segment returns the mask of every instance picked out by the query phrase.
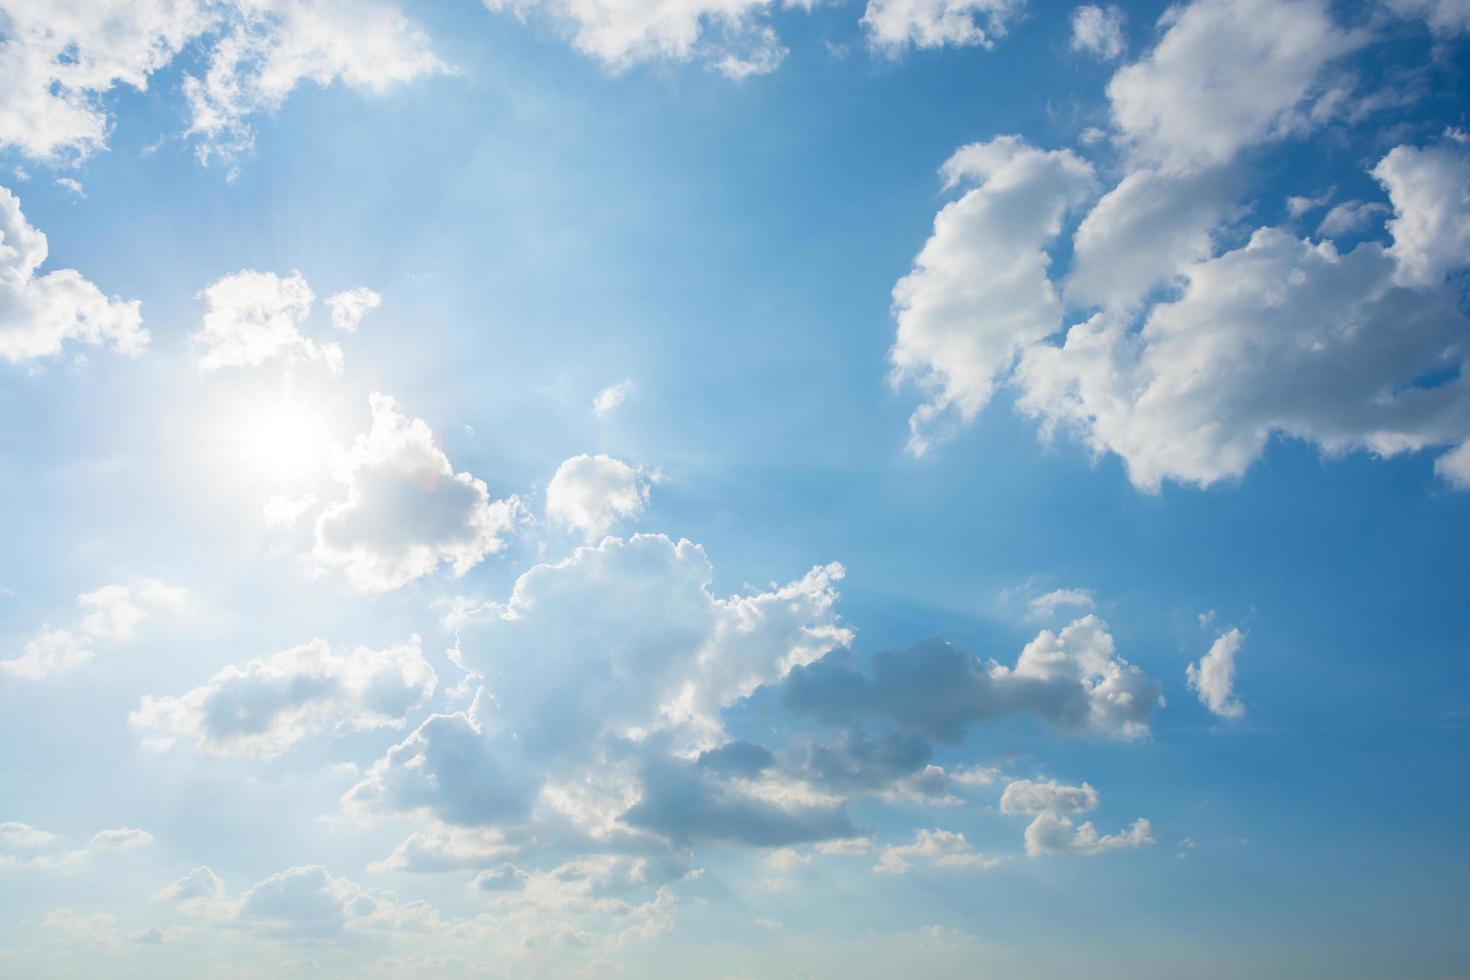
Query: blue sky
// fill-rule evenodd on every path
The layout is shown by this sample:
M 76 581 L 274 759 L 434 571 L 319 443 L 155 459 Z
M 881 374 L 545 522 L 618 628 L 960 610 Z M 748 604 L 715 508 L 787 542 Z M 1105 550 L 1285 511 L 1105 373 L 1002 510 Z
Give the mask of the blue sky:
M 827 5 L 559 0 L 498 4 L 317 0 L 0 2 L 0 958 L 0 974 L 19 976 L 561 976 L 1448 977 L 1466 975 L 1469 639 L 1470 381 L 1464 372 L 1470 232 L 1469 15 L 1458 0 L 1218 0 L 1102 7 L 1015 0 Z

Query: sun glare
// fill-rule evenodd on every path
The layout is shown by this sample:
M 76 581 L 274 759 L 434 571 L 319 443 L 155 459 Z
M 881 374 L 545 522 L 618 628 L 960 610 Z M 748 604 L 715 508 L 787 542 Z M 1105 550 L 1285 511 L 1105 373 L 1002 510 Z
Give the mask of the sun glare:
M 331 443 L 331 437 L 321 411 L 314 406 L 289 398 L 253 404 L 235 419 L 232 443 L 237 465 L 260 478 L 274 482 L 293 481 L 307 478 L 323 465 Z

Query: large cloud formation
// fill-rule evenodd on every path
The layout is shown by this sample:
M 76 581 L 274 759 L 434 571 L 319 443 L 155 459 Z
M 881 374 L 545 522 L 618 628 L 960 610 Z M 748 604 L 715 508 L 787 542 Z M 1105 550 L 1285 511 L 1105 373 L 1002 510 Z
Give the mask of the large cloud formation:
M 812 796 L 757 766 L 700 765 L 699 754 L 727 743 L 720 709 L 848 642 L 851 634 L 837 618 L 835 584 L 842 574 L 840 566 L 819 567 L 784 587 L 725 598 L 710 593 L 711 564 L 699 546 L 658 535 L 638 535 L 579 549 L 566 561 L 536 566 L 521 576 L 507 602 L 484 604 L 458 613 L 456 659 L 477 676 L 482 689 L 468 710 L 433 716 L 389 752 L 345 798 L 349 808 L 375 814 L 414 812 L 452 826 L 516 826 L 534 817 L 542 827 L 563 826 L 603 840 L 649 834 L 678 844 L 705 838 L 768 844 L 852 834 L 838 801 Z
M 48 254 L 47 236 L 28 222 L 21 210 L 19 199 L 9 190 L 0 186 L 0 357 L 16 364 L 59 354 L 68 341 L 98 347 L 107 346 L 126 356 L 138 356 L 150 342 L 149 332 L 141 327 L 140 303 L 109 296 L 75 270 L 63 269 L 36 275 Z
M 506 535 L 521 518 L 523 509 L 517 497 L 491 501 L 486 484 L 469 473 L 455 471 L 424 420 L 405 417 L 394 398 L 375 392 L 369 397 L 373 425 L 346 449 L 333 455 L 332 474 L 346 489 L 346 497 L 328 505 L 317 520 L 313 555 L 319 562 L 342 569 L 353 586 L 370 592 L 397 588 L 434 571 L 442 561 L 449 563 L 455 575 L 463 575 L 489 554 L 502 550 Z
M 963 148 L 943 169 L 947 184 L 962 172 L 979 184 L 937 214 L 932 236 L 894 292 L 897 331 L 891 356 L 897 380 L 915 380 L 926 398 L 911 420 L 910 451 L 922 453 L 956 421 L 970 421 L 1001 384 L 1015 387 L 1018 409 L 1041 422 L 1043 435 L 1069 434 L 1097 454 L 1117 454 L 1136 487 L 1155 492 L 1166 481 L 1208 485 L 1243 475 L 1276 436 L 1304 440 L 1333 455 L 1363 449 L 1382 456 L 1446 446 L 1436 470 L 1454 486 L 1470 486 L 1470 382 L 1464 369 L 1468 329 L 1452 278 L 1470 263 L 1470 140 L 1454 129 L 1424 146 L 1396 146 L 1371 168 L 1388 201 L 1353 203 L 1353 217 L 1324 222 L 1322 228 L 1355 235 L 1378 213 L 1389 213 L 1386 244 L 1369 239 L 1348 250 L 1268 224 L 1241 241 L 1222 234 L 1244 184 L 1241 153 L 1373 108 L 1372 97 L 1357 95 L 1339 60 L 1370 42 L 1369 33 L 1339 27 L 1319 0 L 1201 0 L 1166 13 L 1160 42 L 1138 62 L 1119 69 L 1108 88 L 1116 135 L 1128 165 L 1123 177 L 1079 220 L 1059 299 L 1047 250 L 1061 235 L 1066 216 L 1096 195 L 1089 164 L 1067 151 L 1042 151 L 1009 136 Z M 1082 317 L 1068 328 L 1068 308 Z

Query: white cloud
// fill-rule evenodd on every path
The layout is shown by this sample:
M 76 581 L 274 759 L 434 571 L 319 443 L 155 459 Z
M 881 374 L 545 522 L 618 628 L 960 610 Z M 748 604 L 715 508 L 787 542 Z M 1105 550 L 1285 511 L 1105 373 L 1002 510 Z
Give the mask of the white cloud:
M 590 541 L 605 534 L 621 521 L 637 517 L 647 503 L 650 480 L 642 471 L 614 458 L 600 454 L 595 456 L 581 455 L 567 459 L 558 468 L 546 489 L 546 515 L 548 520 L 572 530 L 583 532 Z
M 1047 811 L 1037 815 L 1024 832 L 1025 845 L 1028 856 L 1035 857 L 1045 854 L 1072 854 L 1091 856 L 1118 849 L 1136 847 L 1154 843 L 1149 820 L 1141 818 L 1135 821 L 1128 830 L 1120 833 L 1100 836 L 1090 821 L 1075 827 L 1071 819 Z
M 772 0 L 483 0 L 488 10 L 511 13 L 522 19 L 540 13 L 568 36 L 575 49 L 600 61 L 609 71 L 620 72 L 642 62 L 704 60 L 720 73 L 736 78 L 768 73 L 777 67 L 787 52 L 765 20 L 773 5 Z
M 1335 104 L 1324 81 L 1325 69 L 1335 60 L 1364 44 L 1367 36 L 1338 28 L 1331 18 L 1325 0 L 1197 0 L 1186 5 L 1167 8 L 1159 23 L 1166 31 L 1156 47 L 1142 60 L 1119 69 L 1107 87 L 1115 122 L 1125 139 L 1142 159 L 1174 168 L 1221 164 L 1231 160 L 1243 147 L 1307 129 Z
M 970 181 L 977 185 L 937 214 L 933 234 L 916 259 L 914 269 L 892 289 L 898 332 L 890 355 L 895 382 L 913 380 L 928 398 L 910 419 L 909 451 L 922 455 L 955 416 L 968 423 L 990 399 L 998 376 L 1007 372 L 1018 353 L 1026 346 L 1060 329 L 1062 305 L 1047 273 L 1051 260 L 1044 249 L 1059 232 L 1064 214 L 1093 195 L 1096 183 L 1091 166 L 1069 151 L 1040 152 L 1012 135 L 960 148 L 942 168 L 948 186 Z
M 191 116 L 189 134 L 198 138 L 200 158 L 229 157 L 252 144 L 249 115 L 274 109 L 304 80 L 327 86 L 335 81 L 378 95 L 403 82 L 446 69 L 430 51 L 426 36 L 389 4 L 343 0 L 242 0 L 229 4 L 205 0 L 10 0 L 5 4 L 6 30 L 0 41 L 0 146 L 12 146 L 34 159 L 63 163 L 80 159 L 104 148 L 113 122 L 102 98 L 120 84 L 144 91 L 151 77 L 190 44 L 198 44 L 208 65 L 201 76 L 184 75 L 184 90 Z
M 1043 854 L 1064 854 L 1095 855 L 1111 850 L 1153 843 L 1150 821 L 1139 818 L 1127 831 L 1113 835 L 1099 836 L 1091 821 L 1075 826 L 1070 816 L 1096 809 L 1100 801 L 1098 793 L 1087 782 L 1073 787 L 1053 780 L 1045 781 L 1016 780 L 1007 785 L 1000 803 L 1001 812 L 1008 815 L 1030 815 L 1034 817 L 1024 832 L 1026 854 L 1032 858 Z
M 1470 265 L 1470 136 L 1452 129 L 1440 142 L 1423 147 L 1401 145 L 1391 150 L 1373 169 L 1372 174 L 1388 190 L 1395 212 L 1387 224 L 1394 241 L 1390 251 L 1398 261 L 1398 279 L 1405 284 L 1435 286 L 1443 280 L 1447 272 Z
M 285 495 L 277 495 L 270 498 L 263 507 L 262 515 L 266 526 L 274 528 L 293 528 L 307 512 L 315 506 L 317 497 L 312 492 L 296 497 Z
M 1119 657 L 1105 621 L 1088 614 L 1058 632 L 1043 629 L 1021 652 L 1014 667 L 980 659 L 939 640 L 929 641 L 906 650 L 881 652 L 874 658 L 870 677 L 843 664 L 824 662 L 793 672 L 784 685 L 783 700 L 788 710 L 832 724 L 857 724 L 876 719 L 889 719 L 909 730 L 944 741 L 959 742 L 968 726 L 1024 712 L 1063 732 L 1130 739 L 1146 735 L 1153 710 L 1162 703 L 1159 684 Z
M 332 323 L 336 328 L 349 332 L 355 332 L 366 314 L 381 305 L 381 295 L 367 287 L 357 287 L 330 296 L 326 301 L 330 309 Z
M 873 46 L 896 53 L 906 47 L 933 48 L 947 45 L 993 47 L 994 41 L 1005 36 L 1009 22 L 1024 12 L 1026 0 L 869 0 L 861 22 Z
M 0 824 L 0 849 L 11 853 L 49 848 L 60 843 L 60 839 L 57 835 L 20 822 L 8 821 Z
M 404 644 L 377 651 L 362 647 L 350 652 L 335 652 L 320 639 L 240 666 L 231 665 L 217 672 L 207 684 L 178 697 L 144 696 L 128 719 L 157 748 L 186 737 L 213 754 L 266 759 L 280 754 L 309 733 L 338 728 L 352 730 L 401 727 L 408 712 L 424 704 L 436 689 L 436 673 L 423 657 L 417 635 Z
M 919 829 L 916 833 L 913 842 L 909 844 L 883 847 L 879 853 L 879 860 L 872 870 L 886 874 L 904 874 L 911 870 L 914 863 L 920 862 L 939 868 L 981 870 L 995 866 L 1000 860 L 987 857 L 974 849 L 964 834 L 935 829 Z
M 86 198 L 85 190 L 82 184 L 75 178 L 61 177 L 56 179 L 55 183 L 71 194 L 76 199 L 81 200 Z
M 1447 38 L 1470 33 L 1470 5 L 1463 0 L 1388 0 L 1388 5 L 1401 16 L 1423 19 L 1435 34 Z
M 188 874 L 164 887 L 155 897 L 156 902 L 176 905 L 186 911 L 196 913 L 209 913 L 219 908 L 225 897 L 225 887 L 223 882 L 208 866 L 193 868 Z
M 298 866 L 268 877 L 243 893 L 233 915 L 236 922 L 266 936 L 285 939 L 310 940 L 340 939 L 350 934 L 437 931 L 442 924 L 437 912 L 425 902 L 400 903 L 391 893 L 368 889 L 348 879 L 332 877 L 322 866 Z
M 398 846 L 389 857 L 370 866 L 370 870 L 381 871 L 388 870 L 415 873 L 436 873 L 470 869 L 477 870 L 500 865 L 519 848 L 507 842 L 499 832 L 492 829 L 450 826 L 440 824 L 427 831 L 415 831 Z
M 1126 42 L 1123 36 L 1123 27 L 1126 17 L 1123 11 L 1114 5 L 1104 8 L 1089 4 L 1074 8 L 1071 17 L 1071 50 L 1090 53 L 1106 61 L 1120 58 L 1126 49 Z
M 582 548 L 563 562 L 536 566 L 521 576 L 506 604 L 486 604 L 457 618 L 457 660 L 483 678 L 484 688 L 468 711 L 431 717 L 376 764 L 345 800 L 352 811 L 425 813 L 455 826 L 517 825 L 535 810 L 541 822 L 573 824 L 599 836 L 627 834 L 632 827 L 682 841 L 705 836 L 778 845 L 853 833 L 839 813 L 755 772 L 732 777 L 685 761 L 698 750 L 726 742 L 719 709 L 848 642 L 850 635 L 835 613 L 837 566 L 816 568 L 799 580 L 772 590 L 720 599 L 707 591 L 713 569 L 700 547 L 659 536 L 639 535 Z
M 869 837 L 855 837 L 821 842 L 814 846 L 817 852 L 829 856 L 861 856 L 872 852 L 875 848 L 873 840 Z
M 119 84 L 145 90 L 149 75 L 169 62 L 184 45 L 206 29 L 214 16 L 202 0 L 10 0 L 4 5 L 5 31 L 0 40 L 0 146 L 13 146 L 33 159 L 55 161 L 84 157 L 104 147 L 111 124 L 100 97 Z
M 153 843 L 155 839 L 153 835 L 146 831 L 135 828 L 123 827 L 100 831 L 90 840 L 89 847 L 96 849 L 119 850 L 130 850 Z
M 1191 264 L 1213 254 L 1211 234 L 1226 212 L 1235 182 L 1230 173 L 1217 168 L 1185 173 L 1165 173 L 1143 168 L 1129 173 L 1093 207 L 1074 234 L 1072 265 L 1064 284 L 1067 301 L 1080 306 L 1097 306 L 1125 313 L 1133 312 L 1153 288 L 1174 283 Z
M 1095 607 L 1095 598 L 1092 592 L 1086 589 L 1057 589 L 1029 600 L 1027 618 L 1044 620 L 1056 615 L 1061 609 L 1090 610 Z
M 466 472 L 456 473 L 425 421 L 405 417 L 392 397 L 374 392 L 369 398 L 373 421 L 369 432 L 358 435 L 350 448 L 333 453 L 332 474 L 346 487 L 346 498 L 328 505 L 317 521 L 314 557 L 322 563 L 341 567 L 354 587 L 375 592 L 397 588 L 434 571 L 441 562 L 449 562 L 455 575 L 463 575 L 491 553 L 502 550 L 506 536 L 522 518 L 522 506 L 516 496 L 492 502 L 485 483 Z
M 1197 693 L 1200 702 L 1216 715 L 1226 718 L 1238 718 L 1244 714 L 1245 708 L 1235 696 L 1235 658 L 1244 642 L 1244 634 L 1238 629 L 1232 629 L 1219 636 L 1197 664 L 1189 664 L 1186 671 L 1188 686 Z
M 423 76 L 448 70 L 430 49 L 427 36 L 392 5 L 362 0 L 241 0 L 210 52 L 208 67 L 200 76 L 185 75 L 184 92 L 192 115 L 188 135 L 198 138 L 198 156 L 203 163 L 217 156 L 227 161 L 252 145 L 254 134 L 247 120 L 253 113 L 274 111 L 299 84 L 306 80 L 324 86 L 340 81 L 348 87 L 378 95 Z
M 83 869 L 97 856 L 134 850 L 154 843 L 154 835 L 136 828 L 124 827 L 99 831 L 83 847 L 67 848 L 60 836 L 23 823 L 12 821 L 0 824 L 0 870 L 17 869 L 51 872 L 73 872 Z
M 287 279 L 272 273 L 246 269 L 216 281 L 200 294 L 208 306 L 201 330 L 193 336 L 193 343 L 201 350 L 200 365 L 205 371 L 226 367 L 254 367 L 271 360 L 282 359 L 289 363 L 302 360 L 322 360 L 333 372 L 341 370 L 342 352 L 338 344 L 318 344 L 301 333 L 300 326 L 310 314 L 315 297 L 305 279 L 296 271 Z
M 0 186 L 0 358 L 16 363 L 54 356 L 69 342 L 112 347 L 116 352 L 134 358 L 148 346 L 151 335 L 141 327 L 140 302 L 109 297 L 75 270 L 63 269 L 36 275 L 48 254 L 47 236 L 28 222 L 21 210 L 19 199 L 9 190 Z
M 1099 803 L 1099 795 L 1091 785 L 1084 783 L 1079 786 L 1068 786 L 1055 780 L 1035 781 L 1022 779 L 1009 782 L 1003 792 L 1000 802 L 1000 809 L 1003 814 L 1011 815 L 1020 814 L 1033 815 L 1044 812 L 1063 813 L 1079 813 L 1095 809 Z
M 623 403 L 635 385 L 631 379 L 626 379 L 621 382 L 603 389 L 593 400 L 592 407 L 594 415 L 601 417 L 607 415 Z
M 93 660 L 96 646 L 125 644 L 134 638 L 138 624 L 159 613 L 183 611 L 189 606 L 190 599 L 186 590 L 148 579 L 131 586 L 111 585 L 76 596 L 79 617 L 75 625 L 63 629 L 44 624 L 16 658 L 0 661 L 0 673 L 27 680 L 39 680 L 72 670 Z
M 1319 224 L 1317 231 L 1319 237 L 1336 237 L 1354 233 L 1368 225 L 1376 214 L 1388 212 L 1388 207 L 1380 202 L 1365 202 L 1353 200 L 1339 203 L 1328 211 Z

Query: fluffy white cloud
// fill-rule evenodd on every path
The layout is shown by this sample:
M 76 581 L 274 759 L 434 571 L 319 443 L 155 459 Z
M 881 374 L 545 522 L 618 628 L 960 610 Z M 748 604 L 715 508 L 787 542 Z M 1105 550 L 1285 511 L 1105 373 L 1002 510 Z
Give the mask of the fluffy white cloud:
M 976 851 L 963 834 L 941 830 L 918 829 L 912 843 L 881 848 L 874 871 L 887 874 L 906 874 L 916 861 L 940 868 L 979 870 L 999 864 L 998 859 L 991 859 Z
M 309 940 L 340 939 L 349 934 L 396 932 L 427 932 L 437 930 L 442 924 L 437 912 L 425 902 L 399 903 L 391 893 L 368 889 L 348 879 L 334 877 L 324 868 L 316 865 L 295 867 L 268 877 L 242 894 L 234 914 L 236 922 L 264 935 L 279 938 Z
M 381 96 L 395 86 L 447 69 L 431 51 L 427 36 L 392 5 L 362 0 L 240 0 L 210 52 L 208 67 L 200 76 L 185 75 L 184 90 L 191 112 L 189 135 L 199 138 L 198 151 L 201 162 L 217 156 L 227 159 L 252 145 L 253 133 L 246 119 L 254 113 L 275 110 L 303 80 L 326 86 L 338 81 L 352 88 Z
M 862 23 L 873 46 L 896 52 L 910 45 L 920 48 L 933 48 L 947 45 L 992 47 L 996 39 L 1004 37 L 1009 22 L 1024 12 L 1026 0 L 868 0 Z
M 12 146 L 34 159 L 52 160 L 85 156 L 103 147 L 111 124 L 100 97 L 119 83 L 145 90 L 149 75 L 169 62 L 185 43 L 206 30 L 214 16 L 202 0 L 7 0 L 0 14 L 5 26 L 0 39 L 0 146 Z
M 1238 718 L 1244 714 L 1245 708 L 1235 696 L 1234 690 L 1235 674 L 1235 658 L 1244 642 L 1244 634 L 1238 629 L 1232 629 L 1217 638 L 1209 650 L 1197 664 L 1189 664 L 1186 671 L 1188 686 L 1197 693 L 1200 700 L 1212 713 L 1224 718 Z
M 590 541 L 602 536 L 620 522 L 639 515 L 647 503 L 650 479 L 641 470 L 603 454 L 594 456 L 585 454 L 567 459 L 559 466 L 546 490 L 546 515 L 548 520 L 572 530 L 583 532 Z
M 201 329 L 192 339 L 201 352 L 200 365 L 205 371 L 226 367 L 253 367 L 278 358 L 290 363 L 300 360 L 321 360 L 333 371 L 341 370 L 342 352 L 337 344 L 317 344 L 299 330 L 310 313 L 316 296 L 298 271 L 286 279 L 273 273 L 247 270 L 217 280 L 200 294 L 208 306 Z
M 729 77 L 737 78 L 774 71 L 787 52 L 765 20 L 773 0 L 483 0 L 488 9 L 522 17 L 541 13 L 568 36 L 576 49 L 596 59 L 614 73 L 641 62 L 660 61 L 686 62 L 699 58 Z
M 1141 818 L 1135 821 L 1128 830 L 1117 834 L 1099 835 L 1092 823 L 1088 821 L 1076 827 L 1071 819 L 1048 811 L 1037 815 L 1024 832 L 1025 845 L 1028 856 L 1034 857 L 1046 854 L 1073 854 L 1091 856 L 1118 849 L 1136 847 L 1154 843 L 1149 820 Z
M 95 857 L 138 849 L 154 842 L 153 835 L 140 829 L 124 827 L 99 831 L 83 847 L 67 848 L 60 836 L 20 822 L 11 821 L 0 824 L 0 870 L 11 869 L 70 872 L 85 868 Z
M 630 378 L 616 384 L 605 388 L 597 394 L 592 403 L 593 413 L 599 417 L 607 415 L 623 403 L 635 384 Z
M 110 585 L 76 597 L 79 619 L 72 627 L 58 629 L 44 624 L 16 658 L 0 661 L 0 674 L 28 680 L 38 680 L 74 669 L 92 660 L 97 646 L 123 644 L 133 639 L 138 624 L 159 613 L 182 611 L 190 602 L 187 590 L 149 579 L 132 586 Z
M 1379 202 L 1365 202 L 1354 200 L 1339 203 L 1328 211 L 1319 224 L 1317 232 L 1319 237 L 1329 238 L 1351 234 L 1360 230 L 1372 221 L 1373 215 L 1388 212 L 1387 206 Z
M 422 654 L 417 635 L 406 644 L 381 650 L 334 651 L 320 639 L 240 666 L 229 666 L 216 673 L 207 684 L 178 697 L 144 696 L 128 721 L 146 734 L 149 743 L 162 748 L 179 738 L 189 738 L 202 748 L 215 754 L 264 759 L 281 754 L 308 733 L 334 729 L 400 728 L 407 713 L 424 704 L 436 688 L 437 676 Z
M 1330 243 L 1312 243 L 1275 228 L 1259 228 L 1244 246 L 1187 266 L 1179 298 L 1154 306 L 1136 333 L 1121 319 L 1102 314 L 1071 328 L 1062 347 L 1039 343 L 1026 351 L 1018 369 L 1022 410 L 1043 420 L 1048 431 L 1070 430 L 1096 451 L 1121 455 L 1136 486 L 1153 491 L 1166 479 L 1207 484 L 1242 475 L 1276 433 L 1313 441 L 1334 454 L 1363 447 L 1384 456 L 1429 446 L 1462 443 L 1470 436 L 1470 385 L 1463 373 L 1447 383 L 1425 386 L 1417 380 L 1458 365 L 1467 325 L 1450 291 L 1441 287 L 1403 288 L 1401 278 L 1423 279 L 1466 260 L 1453 236 L 1419 230 L 1442 227 L 1443 202 L 1421 200 L 1399 178 L 1383 175 L 1397 215 L 1390 229 L 1405 228 L 1408 237 L 1388 250 L 1370 241 L 1343 255 Z
M 109 297 L 75 270 L 64 269 L 36 275 L 48 254 L 47 236 L 28 222 L 14 193 L 0 186 L 0 358 L 16 363 L 57 355 L 68 341 L 99 347 L 108 346 L 126 356 L 138 356 L 150 342 L 150 334 L 141 327 L 140 302 Z
M 1003 792 L 1000 803 L 1001 813 L 1009 815 L 1021 814 L 1032 815 L 1044 812 L 1063 813 L 1079 813 L 1095 809 L 1099 803 L 1099 795 L 1093 787 L 1086 783 L 1076 786 L 1065 785 L 1055 780 L 1035 781 L 1023 779 L 1010 782 Z
M 922 455 L 954 415 L 967 423 L 989 401 L 999 375 L 1006 373 L 1022 348 L 1060 329 L 1061 301 L 1048 275 L 1050 259 L 1044 248 L 1059 234 L 1063 215 L 1095 193 L 1096 182 L 1091 166 L 1069 151 L 1040 152 L 1013 135 L 962 147 L 943 166 L 947 187 L 970 181 L 978 185 L 937 213 L 933 234 L 916 259 L 914 269 L 893 287 L 897 334 L 890 356 L 895 382 L 913 380 L 928 398 L 910 419 L 909 451 Z
M 1095 809 L 1100 801 L 1098 793 L 1088 784 L 1071 786 L 1054 781 L 1017 780 L 1008 784 L 1002 796 L 1000 807 L 1002 813 L 1009 815 L 1033 815 L 1033 819 L 1024 832 L 1025 847 L 1028 856 L 1035 857 L 1044 854 L 1064 854 L 1095 855 L 1107 851 L 1153 843 L 1150 821 L 1140 818 L 1126 831 L 1119 834 L 1100 836 L 1090 821 L 1076 827 L 1070 816 Z
M 1107 86 L 1115 124 L 1139 157 L 1174 168 L 1226 163 L 1245 146 L 1305 129 L 1335 106 L 1323 71 L 1336 59 L 1359 48 L 1367 36 L 1341 29 L 1331 19 L 1325 0 L 1195 0 L 1187 5 L 1169 7 L 1160 19 L 1165 35 L 1146 57 L 1119 70 Z
M 1129 173 L 1095 205 L 1080 224 L 1073 238 L 1073 263 L 1064 284 L 1067 301 L 1082 307 L 1097 306 L 1126 313 L 1133 312 L 1152 289 L 1175 282 L 1190 264 L 1213 255 L 1211 232 L 1228 209 L 1235 182 L 1229 171 L 1215 168 L 1194 172 L 1165 173 L 1145 168 Z
M 369 812 L 421 812 L 457 826 L 515 825 L 532 813 L 604 836 L 638 828 L 675 840 L 710 838 L 778 844 L 853 834 L 840 812 L 748 767 L 737 774 L 684 761 L 700 749 L 725 743 L 719 709 L 850 640 L 835 613 L 837 566 L 817 568 L 801 579 L 771 591 L 721 598 L 707 591 L 713 569 L 700 547 L 659 536 L 639 535 L 580 549 L 564 562 L 537 566 L 521 576 L 506 604 L 487 604 L 458 618 L 456 658 L 483 679 L 484 688 L 468 711 L 434 716 L 381 759 L 346 799 L 348 807 Z
M 354 333 L 367 313 L 381 305 L 381 296 L 372 289 L 365 287 L 357 287 L 330 296 L 326 301 L 330 310 L 333 325 L 339 329 Z
M 176 905 L 186 911 L 195 912 L 208 912 L 218 908 L 225 896 L 224 883 L 208 866 L 194 868 L 186 875 L 161 889 L 154 898 L 157 902 Z
M 959 741 L 968 726 L 1024 712 L 1063 732 L 1129 738 L 1145 735 L 1154 708 L 1162 702 L 1159 684 L 1116 655 L 1115 643 L 1102 619 L 1088 614 L 1056 633 L 1044 629 L 1023 649 L 1014 667 L 979 659 L 942 641 L 931 641 L 903 651 L 882 652 L 874 658 L 870 676 L 832 658 L 791 673 L 782 690 L 786 706 L 797 713 L 835 724 L 858 724 L 871 719 L 888 719 L 912 731 L 945 741 Z
M 1371 171 L 1389 193 L 1395 212 L 1388 225 L 1393 241 L 1390 252 L 1398 262 L 1398 281 L 1411 285 L 1437 286 L 1449 271 L 1470 265 L 1470 136 L 1453 129 L 1440 142 L 1424 147 L 1401 145 L 1391 150 Z
M 211 0 L 7 0 L 3 10 L 5 29 L 0 39 L 0 146 L 13 146 L 32 158 L 54 161 L 82 158 L 104 147 L 112 123 L 102 98 L 118 84 L 146 90 L 150 76 L 171 62 L 187 45 L 199 43 L 207 65 L 201 76 L 185 75 L 184 89 L 191 115 L 189 134 L 199 138 L 200 158 L 231 155 L 251 145 L 250 114 L 273 110 L 304 80 L 327 86 L 336 81 L 377 94 L 423 75 L 446 70 L 429 49 L 426 36 L 390 4 L 343 0 L 239 0 L 230 4 Z
M 505 536 L 521 520 L 523 508 L 516 496 L 491 502 L 486 484 L 468 473 L 456 473 L 425 421 L 404 416 L 393 398 L 376 392 L 369 397 L 373 422 L 369 432 L 358 435 L 350 448 L 333 454 L 332 473 L 346 488 L 346 497 L 328 505 L 317 521 L 314 557 L 321 563 L 341 567 L 354 587 L 373 592 L 397 588 L 434 571 L 441 562 L 449 562 L 455 575 L 463 575 L 488 555 L 505 547 Z
M 389 870 L 416 873 L 436 873 L 461 870 L 475 870 L 498 867 L 519 848 L 494 829 L 440 825 L 426 831 L 415 831 L 398 846 L 387 859 L 370 865 L 370 870 Z
M 1075 8 L 1071 16 L 1071 50 L 1087 52 L 1106 60 L 1118 59 L 1126 49 L 1123 28 L 1126 14 L 1116 6 L 1104 8 L 1089 4 Z
M 1031 599 L 1028 603 L 1027 618 L 1044 620 L 1056 615 L 1061 609 L 1091 610 L 1095 605 L 1095 598 L 1092 592 L 1086 589 L 1057 589 Z

